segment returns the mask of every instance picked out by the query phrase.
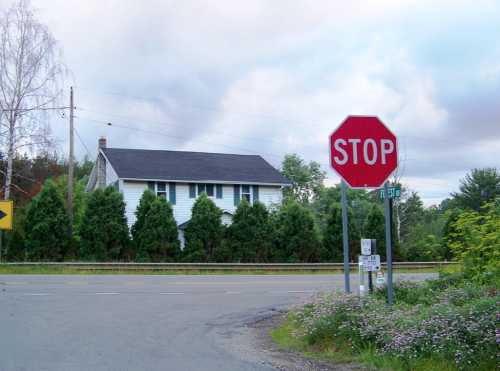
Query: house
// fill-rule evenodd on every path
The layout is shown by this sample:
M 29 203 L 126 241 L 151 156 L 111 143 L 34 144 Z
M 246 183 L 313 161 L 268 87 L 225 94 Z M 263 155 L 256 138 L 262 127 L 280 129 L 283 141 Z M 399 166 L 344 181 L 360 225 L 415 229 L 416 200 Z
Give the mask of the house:
M 191 218 L 191 209 L 197 197 L 204 191 L 223 212 L 222 220 L 225 225 L 230 224 L 234 213 L 241 200 L 245 198 L 251 203 L 259 201 L 268 206 L 281 203 L 283 187 L 290 185 L 289 181 L 260 156 L 231 154 L 139 149 L 107 148 L 105 138 L 100 138 L 98 144 L 98 155 L 90 176 L 86 190 L 91 191 L 97 188 L 113 185 L 122 193 L 126 204 L 126 215 L 129 227 L 135 222 L 135 212 L 143 192 L 148 188 L 152 190 L 159 196 L 165 197 L 172 204 L 174 217 L 179 228 L 179 238 L 183 247 L 184 243 L 184 230 Z

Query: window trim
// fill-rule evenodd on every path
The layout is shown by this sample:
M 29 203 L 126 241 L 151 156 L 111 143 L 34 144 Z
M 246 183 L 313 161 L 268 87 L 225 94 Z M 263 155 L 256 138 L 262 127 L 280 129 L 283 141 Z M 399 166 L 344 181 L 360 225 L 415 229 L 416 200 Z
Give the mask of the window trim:
M 240 184 L 240 200 L 247 199 L 247 201 L 250 205 L 252 203 L 253 197 L 253 190 L 251 186 L 246 184 L 242 184 L 241 186 Z M 244 192 L 244 187 L 248 187 L 248 192 Z
M 170 202 L 168 195 L 169 195 L 170 189 L 170 183 L 162 181 L 149 181 L 147 187 L 147 189 L 151 190 L 155 195 L 157 197 L 163 197 L 168 201 Z M 164 190 L 159 190 L 158 184 L 162 182 L 165 186 Z
M 191 192 L 190 194 L 190 198 L 198 198 L 202 193 L 206 194 L 208 198 L 215 199 L 223 199 L 223 189 L 222 184 L 214 183 L 188 183 L 190 188 L 194 187 L 194 193 L 195 197 L 191 197 Z M 207 188 L 211 187 L 212 191 L 211 194 L 208 193 Z M 220 191 L 220 192 L 221 193 L 217 192 L 218 187 Z M 217 196 L 220 194 L 220 197 Z

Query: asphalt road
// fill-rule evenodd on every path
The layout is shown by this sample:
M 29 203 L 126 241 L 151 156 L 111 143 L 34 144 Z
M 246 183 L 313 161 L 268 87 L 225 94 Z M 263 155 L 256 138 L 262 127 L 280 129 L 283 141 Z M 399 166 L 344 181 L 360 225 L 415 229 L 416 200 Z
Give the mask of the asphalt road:
M 259 360 L 258 350 L 250 349 L 244 343 L 237 347 L 238 334 L 245 330 L 244 324 L 258 317 L 305 300 L 316 292 L 343 288 L 342 275 L 216 275 L 200 276 L 82 275 L 0 275 L 0 371 L 11 371 L 140 370 L 205 371 L 274 370 L 270 363 Z M 429 274 L 402 274 L 394 279 L 426 279 Z

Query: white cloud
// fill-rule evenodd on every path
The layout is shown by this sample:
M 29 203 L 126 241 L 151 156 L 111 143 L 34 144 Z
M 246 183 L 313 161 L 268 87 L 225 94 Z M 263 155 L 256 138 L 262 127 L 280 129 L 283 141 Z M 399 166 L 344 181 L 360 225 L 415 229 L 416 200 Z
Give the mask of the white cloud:
M 284 153 L 296 152 L 306 159 L 320 161 L 327 170 L 327 135 L 349 114 L 376 114 L 387 123 L 400 138 L 399 143 L 407 177 L 443 181 L 427 185 L 415 180 L 415 187 L 423 187 L 424 197 L 438 197 L 433 193 L 448 190 L 448 177 L 464 174 L 470 167 L 494 165 L 499 139 L 493 126 L 500 118 L 491 93 L 482 90 L 484 82 L 498 96 L 497 47 L 484 46 L 485 55 L 478 55 L 480 70 L 459 55 L 449 60 L 433 59 L 434 53 L 445 56 L 450 39 L 442 38 L 457 27 L 467 35 L 477 35 L 475 27 L 487 27 L 481 20 L 486 14 L 491 22 L 500 11 L 496 1 L 363 1 L 337 2 L 285 0 L 267 1 L 200 1 L 64 0 L 33 0 L 40 16 L 49 26 L 64 49 L 66 62 L 75 75 L 77 115 L 77 128 L 92 152 L 99 135 L 107 135 L 109 144 L 122 147 L 161 148 L 261 153 L 276 166 Z M 445 85 L 449 64 L 464 59 L 464 81 L 482 80 L 473 86 L 464 88 L 463 104 L 454 104 L 454 91 Z M 67 123 L 54 117 L 54 130 L 65 149 Z M 477 111 L 484 112 L 477 122 L 469 123 Z M 494 28 L 483 31 L 495 42 Z M 134 127 L 140 130 L 119 129 L 117 125 Z M 480 142 L 474 130 L 482 127 Z M 463 152 L 461 142 L 465 142 L 469 152 Z M 0 9 L 11 1 L 0 0 Z M 86 153 L 82 146 L 76 147 L 80 154 Z M 433 50 L 429 45 L 439 45 L 440 50 Z M 467 135 L 457 135 L 463 127 Z M 111 121 L 114 127 L 102 124 Z M 458 49 L 467 57 L 466 50 Z

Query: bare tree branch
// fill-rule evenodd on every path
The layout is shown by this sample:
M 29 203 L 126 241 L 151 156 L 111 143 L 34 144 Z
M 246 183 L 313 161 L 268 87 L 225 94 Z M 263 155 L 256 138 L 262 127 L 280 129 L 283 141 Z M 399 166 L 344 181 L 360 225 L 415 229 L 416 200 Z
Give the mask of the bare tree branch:
M 60 87 L 65 69 L 59 58 L 60 54 L 56 41 L 46 26 L 37 20 L 29 0 L 19 0 L 12 7 L 0 15 L 0 107 L 2 111 L 0 115 L 0 127 L 5 128 L 0 135 L 7 159 L 7 168 L 5 174 L 4 198 L 8 199 L 10 195 L 10 188 L 12 184 L 13 159 L 18 149 L 24 147 L 45 150 L 51 143 L 50 132 L 47 117 L 50 108 L 54 108 L 62 91 Z

